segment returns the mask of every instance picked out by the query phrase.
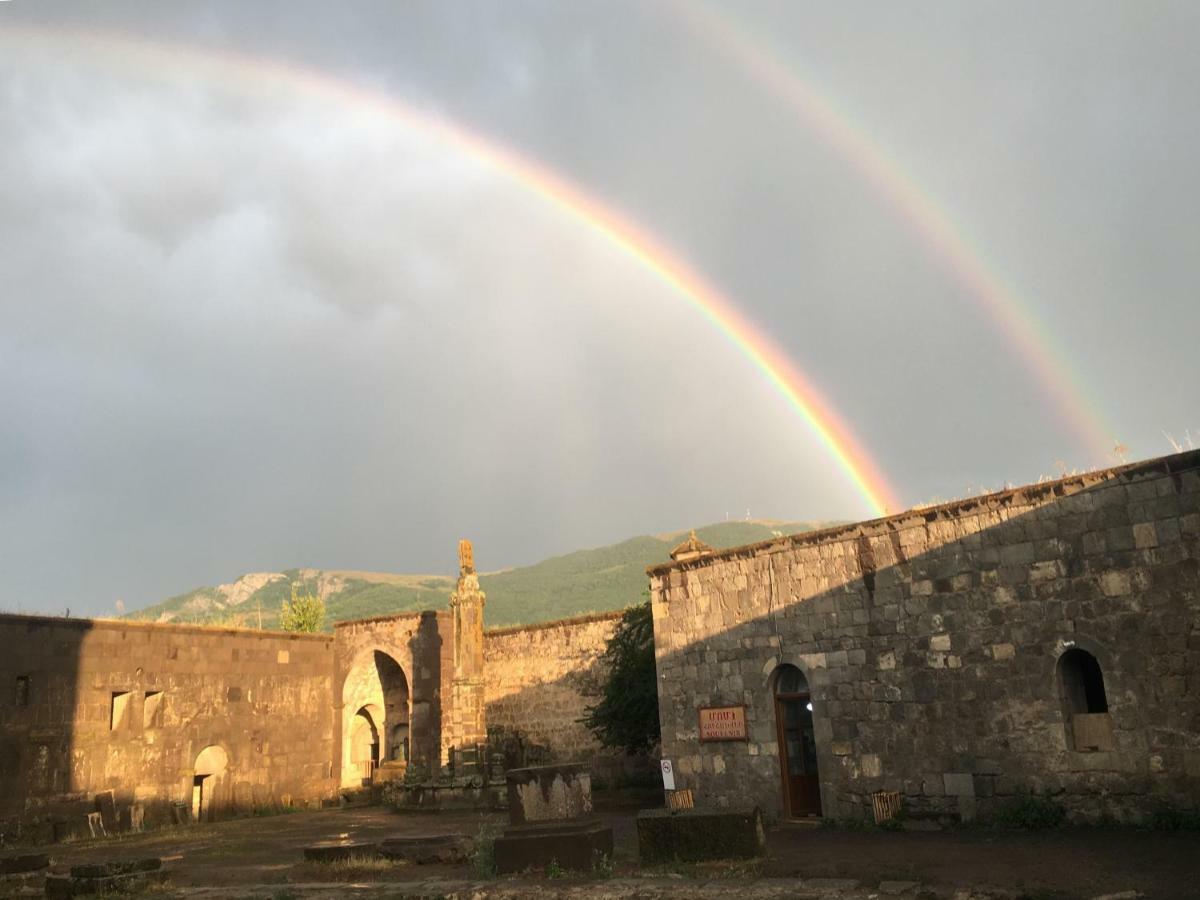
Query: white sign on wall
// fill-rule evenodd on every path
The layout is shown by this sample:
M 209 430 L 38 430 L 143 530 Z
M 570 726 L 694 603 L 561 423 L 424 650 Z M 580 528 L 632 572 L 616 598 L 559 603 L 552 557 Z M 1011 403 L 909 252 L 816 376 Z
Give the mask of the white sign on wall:
M 660 763 L 664 788 L 673 792 L 676 789 L 673 768 L 671 760 L 667 759 L 662 759 Z

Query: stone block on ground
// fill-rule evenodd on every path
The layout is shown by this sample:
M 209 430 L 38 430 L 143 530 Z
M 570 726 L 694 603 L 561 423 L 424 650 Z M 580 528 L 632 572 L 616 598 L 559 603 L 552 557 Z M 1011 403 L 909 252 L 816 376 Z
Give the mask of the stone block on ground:
M 639 811 L 637 818 L 639 857 L 643 866 L 674 861 L 698 861 L 731 858 L 750 858 L 766 855 L 765 832 L 761 810 L 756 807 L 750 810 L 718 810 L 700 809 L 678 810 L 656 809 Z
M 39 853 L 25 853 L 0 856 L 0 875 L 16 874 L 40 870 L 49 866 L 49 858 L 47 854 Z
M 466 861 L 474 851 L 474 840 L 463 834 L 439 834 L 441 835 L 405 836 L 385 839 L 380 845 L 380 852 L 385 858 L 423 864 L 437 863 L 450 864 Z
M 571 821 L 549 822 L 509 828 L 495 840 L 494 855 L 497 873 L 504 874 L 520 872 L 530 868 L 544 868 L 553 863 L 565 869 L 589 871 L 601 861 L 613 858 L 613 830 L 594 819 L 580 819 Z
M 137 801 L 119 810 L 119 827 L 122 832 L 139 833 L 143 831 L 144 819 L 144 805 Z
M 98 894 L 105 896 L 116 894 L 141 894 L 152 887 L 167 881 L 168 873 L 166 869 L 160 869 L 137 871 L 126 871 L 119 875 L 109 875 L 97 877 L 81 877 L 74 875 L 46 875 L 46 897 L 51 898 L 71 898 L 71 896 L 94 896 Z
M 95 801 L 96 811 L 100 814 L 105 831 L 110 834 L 115 834 L 118 829 L 118 820 L 114 794 L 112 789 L 95 794 Z
M 378 843 L 363 841 L 341 840 L 332 840 L 317 843 L 305 847 L 303 851 L 304 858 L 310 861 L 327 863 L 357 858 L 373 858 L 379 855 L 380 848 Z
M 115 860 L 102 863 L 76 865 L 70 868 L 70 876 L 77 878 L 100 878 L 135 873 L 156 871 L 162 869 L 162 859 L 155 857 L 148 857 L 139 859 Z

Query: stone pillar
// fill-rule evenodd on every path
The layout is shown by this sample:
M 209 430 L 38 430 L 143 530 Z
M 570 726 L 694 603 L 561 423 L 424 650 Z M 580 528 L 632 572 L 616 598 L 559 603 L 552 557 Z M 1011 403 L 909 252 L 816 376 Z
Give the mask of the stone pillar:
M 455 751 L 458 774 L 475 774 L 481 771 L 482 760 L 478 759 L 477 748 L 487 742 L 483 661 L 483 611 L 486 598 L 479 585 L 473 562 L 473 551 L 470 541 L 462 540 L 459 545 L 460 573 L 456 588 L 450 599 L 453 621 L 454 669 L 453 673 L 449 747 Z

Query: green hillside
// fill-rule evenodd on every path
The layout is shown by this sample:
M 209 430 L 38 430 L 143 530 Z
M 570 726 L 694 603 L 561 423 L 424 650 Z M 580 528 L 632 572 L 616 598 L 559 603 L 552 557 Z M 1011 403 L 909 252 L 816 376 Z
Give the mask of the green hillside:
M 446 607 L 455 582 L 453 577 L 304 569 L 291 569 L 281 573 L 255 573 L 218 587 L 202 587 L 128 615 L 132 618 L 152 620 L 276 628 L 280 606 L 291 595 L 291 585 L 297 582 L 326 600 L 328 628 L 335 621 Z M 591 612 L 619 609 L 638 601 L 647 587 L 645 567 L 667 561 L 671 549 L 686 537 L 686 532 L 637 537 L 612 545 L 570 553 L 534 564 L 479 576 L 487 597 L 486 622 L 490 627 L 541 622 Z M 715 547 L 724 548 L 770 539 L 773 535 L 808 531 L 825 523 L 736 521 L 697 528 L 698 538 Z

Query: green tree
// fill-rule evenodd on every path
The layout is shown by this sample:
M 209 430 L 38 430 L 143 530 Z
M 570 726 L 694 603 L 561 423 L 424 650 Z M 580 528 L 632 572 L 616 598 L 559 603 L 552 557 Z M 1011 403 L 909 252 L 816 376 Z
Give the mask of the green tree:
M 305 588 L 304 594 L 300 593 L 301 584 L 294 582 L 291 585 L 291 601 L 284 600 L 281 607 L 279 622 L 282 629 L 288 631 L 314 633 L 320 631 L 325 617 L 325 603 Z
M 652 612 L 649 600 L 626 610 L 607 646 L 603 658 L 609 669 L 599 703 L 587 708 L 585 717 L 579 720 L 590 729 L 604 746 L 621 749 L 630 754 L 652 750 L 660 743 L 660 730 Z

